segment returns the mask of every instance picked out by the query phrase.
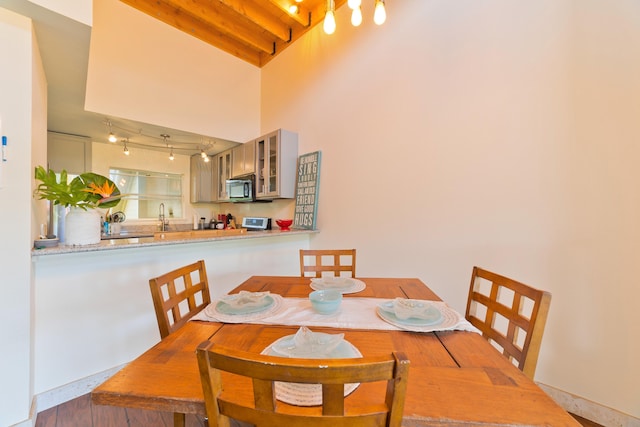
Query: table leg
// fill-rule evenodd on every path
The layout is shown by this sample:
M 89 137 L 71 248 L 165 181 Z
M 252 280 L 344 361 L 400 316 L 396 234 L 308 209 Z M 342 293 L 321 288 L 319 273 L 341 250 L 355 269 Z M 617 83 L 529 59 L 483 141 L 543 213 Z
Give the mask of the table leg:
M 174 427 L 185 427 L 185 414 L 181 413 L 174 413 Z

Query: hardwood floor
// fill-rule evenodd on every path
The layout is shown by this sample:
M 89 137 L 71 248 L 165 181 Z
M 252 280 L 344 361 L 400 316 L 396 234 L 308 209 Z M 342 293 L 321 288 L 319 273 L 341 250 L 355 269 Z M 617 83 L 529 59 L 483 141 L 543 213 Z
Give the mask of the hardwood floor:
M 38 413 L 35 426 L 40 427 L 173 427 L 173 414 L 171 413 L 110 406 L 92 405 L 89 393 L 70 401 Z M 205 427 L 204 419 L 188 414 L 186 418 L 185 427 Z
M 91 403 L 90 394 L 86 394 L 70 401 L 41 412 L 37 416 L 35 427 L 173 427 L 173 417 L 172 413 L 106 406 L 95 405 Z M 186 415 L 186 427 L 206 427 L 204 420 L 192 415 Z M 574 415 L 583 427 L 604 427 L 598 424 Z

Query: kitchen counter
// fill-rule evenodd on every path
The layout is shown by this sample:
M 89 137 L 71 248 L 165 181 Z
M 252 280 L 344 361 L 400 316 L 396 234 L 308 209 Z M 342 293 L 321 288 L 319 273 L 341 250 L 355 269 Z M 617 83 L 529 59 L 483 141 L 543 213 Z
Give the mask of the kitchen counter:
M 62 244 L 52 248 L 32 249 L 32 256 L 41 256 L 61 254 L 103 251 L 156 246 L 176 245 L 188 243 L 209 242 L 213 241 L 254 239 L 268 237 L 286 236 L 317 233 L 317 230 L 298 230 L 282 231 L 278 230 L 250 231 L 243 229 L 235 230 L 206 230 L 179 232 L 157 232 L 152 236 L 145 237 L 125 238 L 121 235 L 116 238 L 102 240 L 99 244 L 76 246 Z

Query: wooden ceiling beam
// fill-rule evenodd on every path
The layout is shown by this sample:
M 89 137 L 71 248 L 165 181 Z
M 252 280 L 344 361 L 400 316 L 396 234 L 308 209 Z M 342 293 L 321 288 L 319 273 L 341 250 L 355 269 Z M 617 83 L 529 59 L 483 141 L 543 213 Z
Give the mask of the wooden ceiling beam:
M 230 8 L 250 21 L 254 23 L 282 41 L 290 41 L 290 27 L 281 21 L 267 13 L 266 12 L 263 7 L 254 1 L 242 0 L 217 0 L 221 3 Z
M 298 3 L 294 0 L 269 0 L 272 4 L 276 6 L 282 11 L 300 24 L 304 27 L 310 27 L 311 11 L 305 7 L 303 2 Z M 289 7 L 294 4 L 297 6 L 297 13 L 290 13 Z
M 294 0 L 119 0 L 138 10 L 220 49 L 258 67 L 262 67 L 313 27 L 323 21 L 326 11 L 326 0 L 308 0 L 298 3 Z M 300 9 L 299 14 L 291 14 L 288 7 L 295 3 Z M 345 4 L 347 0 L 335 0 L 336 9 Z
M 225 13 L 224 7 L 214 7 L 209 0 L 163 0 L 170 5 L 176 8 L 177 13 L 183 12 L 195 19 L 200 20 L 208 26 L 213 26 L 217 30 L 252 46 L 253 46 L 266 53 L 273 54 L 275 40 L 265 35 L 262 28 L 252 23 L 242 22 L 243 20 L 241 16 L 229 12 Z

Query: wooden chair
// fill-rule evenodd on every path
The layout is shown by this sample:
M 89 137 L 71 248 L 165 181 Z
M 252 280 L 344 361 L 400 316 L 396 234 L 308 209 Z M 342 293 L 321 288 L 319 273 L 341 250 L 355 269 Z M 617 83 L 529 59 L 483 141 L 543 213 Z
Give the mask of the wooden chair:
M 350 427 L 379 426 L 400 427 L 402 421 L 409 362 L 404 353 L 394 353 L 385 357 L 345 359 L 300 359 L 269 356 L 221 347 L 207 341 L 198 346 L 197 355 L 209 427 L 228 426 L 231 419 L 246 422 L 259 427 Z M 279 409 L 282 404 L 276 403 L 274 381 L 279 381 L 322 385 L 322 409 L 293 411 Z M 386 381 L 386 393 L 381 393 L 377 402 L 370 394 L 367 398 L 369 404 L 350 407 L 345 415 L 344 384 L 373 382 Z M 225 395 L 221 371 L 252 378 L 253 387 L 253 401 L 246 406 L 233 395 Z
M 502 353 L 529 377 L 533 380 L 542 338 L 552 295 L 547 292 L 535 289 L 524 284 L 474 266 L 472 276 L 465 316 L 467 320 L 480 330 L 485 338 L 502 349 Z
M 192 264 L 187 265 L 149 280 L 151 293 L 161 338 L 165 337 L 182 326 L 193 316 L 201 311 L 211 302 L 205 265 L 203 259 Z M 174 413 L 174 427 L 184 427 L 186 420 L 185 414 L 179 413 Z
M 356 267 L 356 249 L 342 249 L 340 250 L 300 250 L 300 265 L 301 277 L 307 276 L 307 273 L 312 273 L 317 277 L 322 277 L 323 272 L 332 272 L 334 276 L 340 276 L 342 272 L 350 272 L 351 277 L 355 277 Z M 332 264 L 326 264 L 322 262 L 331 260 Z M 314 263 L 310 263 L 313 259 Z
M 211 302 L 204 260 L 200 260 L 192 264 L 187 265 L 149 280 L 150 288 L 161 337 L 165 337 L 185 324 L 189 319 L 202 310 Z

